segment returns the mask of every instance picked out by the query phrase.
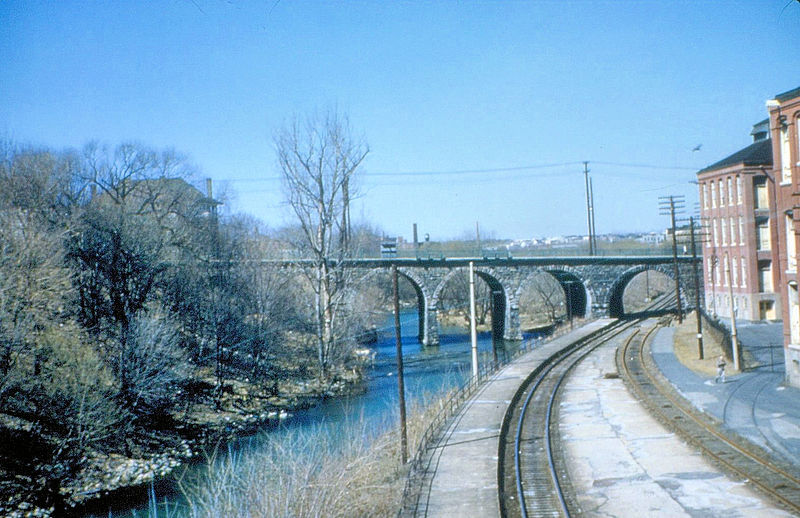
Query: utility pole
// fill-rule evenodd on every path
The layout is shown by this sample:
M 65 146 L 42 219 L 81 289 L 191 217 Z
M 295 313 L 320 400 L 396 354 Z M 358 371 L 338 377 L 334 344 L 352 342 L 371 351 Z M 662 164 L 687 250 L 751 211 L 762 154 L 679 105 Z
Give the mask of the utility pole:
M 699 359 L 704 359 L 704 355 L 702 329 L 702 318 L 700 304 L 700 285 L 697 261 L 697 256 L 695 236 L 695 230 L 694 217 L 689 217 L 693 264 L 696 316 L 697 321 L 696 325 L 698 350 Z
M 481 254 L 481 243 L 479 227 L 479 223 L 477 220 L 475 224 L 476 230 L 476 240 L 478 255 L 480 258 Z
M 502 297 L 502 291 L 496 290 L 491 290 L 492 326 L 492 338 L 493 360 L 496 367 L 499 363 L 497 348 L 497 324 L 495 320 L 499 297 Z
M 731 318 L 731 338 L 732 352 L 735 370 L 740 370 L 739 353 L 735 311 L 734 302 L 733 287 L 731 267 L 730 259 L 727 252 L 725 252 L 724 260 L 725 264 L 724 265 L 728 281 L 730 302 Z
M 213 263 L 211 267 L 212 276 L 211 280 L 212 288 L 212 303 L 214 334 L 215 358 L 215 374 L 217 382 L 215 404 L 218 409 L 220 408 L 223 388 L 223 370 L 222 359 L 223 351 L 222 342 L 220 338 L 221 331 L 220 312 L 220 289 L 222 270 L 220 258 L 221 254 L 217 211 L 213 199 L 213 195 L 212 178 L 206 178 L 207 199 L 210 205 L 210 215 Z
M 591 178 L 589 179 L 590 197 L 590 203 L 591 225 L 591 234 L 590 238 L 592 242 L 592 246 L 594 251 L 594 254 L 597 255 L 598 249 L 596 237 L 595 216 L 594 204 L 593 193 L 593 183 Z
M 592 256 L 594 255 L 594 249 L 592 235 L 592 214 L 590 197 L 590 192 L 588 172 L 589 172 L 588 165 L 588 161 L 584 161 L 585 190 L 586 192 L 587 216 L 587 221 L 589 244 L 589 255 Z
M 392 276 L 394 307 L 394 318 L 396 342 L 396 351 L 398 374 L 398 396 L 400 414 L 401 450 L 402 464 L 406 465 L 408 458 L 406 412 L 404 389 L 404 376 L 402 346 L 400 318 L 399 311 L 399 300 L 398 277 L 397 264 L 392 264 Z
M 677 257 L 677 242 L 676 215 L 676 211 L 681 211 L 685 205 L 685 197 L 681 196 L 671 196 L 659 197 L 660 207 L 662 215 L 669 215 L 671 219 L 672 239 L 673 265 L 675 284 L 675 293 L 677 304 L 678 321 L 682 324 L 683 318 L 682 306 L 680 292 L 680 281 Z
M 469 264 L 469 277 L 470 311 L 470 323 L 471 345 L 472 372 L 473 378 L 477 380 L 478 374 L 477 334 L 476 323 L 476 310 L 475 293 L 474 270 L 474 262 L 470 261 Z

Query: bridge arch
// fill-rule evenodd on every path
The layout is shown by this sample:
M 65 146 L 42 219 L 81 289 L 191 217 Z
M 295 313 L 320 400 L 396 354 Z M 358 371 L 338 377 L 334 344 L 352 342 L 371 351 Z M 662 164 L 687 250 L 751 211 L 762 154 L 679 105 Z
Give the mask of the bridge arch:
M 567 306 L 567 318 L 574 316 L 581 318 L 585 318 L 591 316 L 591 303 L 592 297 L 587 285 L 586 281 L 581 273 L 572 270 L 568 268 L 563 268 L 555 269 L 551 268 L 542 270 L 554 277 L 559 283 L 564 293 Z
M 668 265 L 653 265 L 645 264 L 635 266 L 627 269 L 617 276 L 610 287 L 606 301 L 609 316 L 612 318 L 622 318 L 626 313 L 624 307 L 623 299 L 624 291 L 633 278 L 639 274 L 649 270 L 663 274 L 674 282 L 675 278 L 674 269 Z M 685 292 L 684 287 L 680 285 L 681 300 L 684 301 L 684 308 L 687 307 L 687 298 Z
M 437 330 L 435 340 L 438 343 L 438 323 L 435 319 L 437 314 L 429 312 L 429 301 L 430 297 L 426 294 L 426 285 L 423 280 L 416 275 L 413 270 L 404 269 L 398 268 L 398 275 L 406 279 L 412 285 L 417 297 L 418 323 L 418 340 L 424 344 L 429 344 L 433 338 L 428 332 L 432 328 Z M 429 318 L 433 318 L 435 322 L 429 322 Z
M 514 296 L 516 290 L 509 289 L 509 285 L 513 280 L 489 267 L 475 267 L 475 275 L 485 282 L 489 288 L 491 300 L 491 312 L 492 334 L 494 339 L 521 340 L 521 332 L 519 328 L 518 305 Z M 451 270 L 444 275 L 434 291 L 432 306 L 438 310 L 441 294 L 446 285 L 456 275 L 468 272 L 468 267 L 459 267 Z

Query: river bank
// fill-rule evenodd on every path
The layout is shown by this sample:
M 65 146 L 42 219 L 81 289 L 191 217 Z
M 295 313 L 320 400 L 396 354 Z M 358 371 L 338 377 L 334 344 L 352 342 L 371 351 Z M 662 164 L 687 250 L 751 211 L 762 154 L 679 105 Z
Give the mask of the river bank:
M 316 378 L 278 380 L 268 387 L 243 380 L 227 380 L 218 401 L 210 375 L 200 377 L 195 384 L 195 395 L 187 405 L 173 411 L 161 422 L 138 426 L 127 440 L 129 450 L 108 452 L 90 451 L 80 459 L 75 467 L 42 464 L 31 468 L 30 473 L 2 469 L 0 489 L 0 515 L 14 518 L 87 515 L 95 505 L 110 500 L 144 494 L 152 483 L 170 477 L 176 470 L 215 445 L 229 441 L 236 437 L 276 426 L 296 412 L 309 408 L 321 400 L 358 394 L 364 390 L 363 373 L 371 357 L 362 351 L 353 364 L 332 374 L 329 382 L 322 383 Z M 38 443 L 43 440 L 36 436 L 35 424 L 16 417 L 0 415 L 4 431 L 15 444 Z M 35 474 L 61 470 L 70 473 L 55 487 Z
M 376 330 L 379 340 L 360 352 L 363 367 L 359 376 L 352 370 L 341 372 L 339 382 L 331 387 L 319 387 L 314 380 L 283 380 L 276 392 L 228 381 L 220 412 L 216 409 L 210 392 L 206 393 L 205 402 L 174 410 L 175 426 L 183 426 L 175 435 L 182 438 L 193 436 L 189 444 L 193 456 L 181 456 L 181 442 L 166 444 L 165 449 L 174 447 L 176 451 L 165 457 L 144 454 L 107 459 L 106 472 L 131 472 L 131 478 L 120 477 L 118 483 L 137 478 L 136 469 L 145 474 L 138 486 L 121 486 L 114 490 L 102 490 L 83 500 L 81 506 L 67 510 L 73 515 L 99 517 L 155 516 L 147 503 L 158 501 L 159 515 L 177 516 L 174 506 L 191 506 L 183 485 L 185 468 L 168 465 L 176 459 L 188 469 L 190 478 L 210 470 L 209 459 L 217 455 L 227 458 L 232 452 L 236 459 L 251 457 L 254 451 L 271 447 L 278 442 L 290 451 L 296 451 L 296 445 L 288 436 L 300 430 L 315 437 L 336 434 L 353 422 L 367 422 L 370 433 L 387 429 L 387 423 L 397 420 L 396 352 L 393 317 L 388 317 Z M 430 401 L 440 394 L 460 385 L 469 374 L 470 356 L 469 334 L 462 328 L 442 327 L 441 346 L 423 347 L 417 340 L 418 325 L 416 308 L 402 311 L 403 345 L 407 402 L 411 404 L 420 398 Z M 491 361 L 493 345 L 490 332 L 483 332 L 478 337 L 481 362 Z M 501 344 L 497 345 L 510 353 L 519 343 Z M 32 511 L 28 509 L 15 515 L 23 516 Z M 213 447 L 220 443 L 224 446 L 219 451 Z M 153 487 L 147 480 L 155 480 Z

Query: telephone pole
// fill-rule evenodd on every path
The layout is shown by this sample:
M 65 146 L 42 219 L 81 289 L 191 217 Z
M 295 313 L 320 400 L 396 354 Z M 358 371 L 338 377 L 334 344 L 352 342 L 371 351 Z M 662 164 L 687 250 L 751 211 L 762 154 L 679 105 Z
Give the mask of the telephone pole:
M 677 311 L 679 324 L 683 321 L 683 316 L 680 292 L 680 281 L 677 257 L 677 240 L 676 217 L 676 212 L 681 212 L 685 206 L 685 196 L 670 196 L 659 197 L 660 211 L 661 215 L 669 215 L 671 219 L 673 260 L 673 265 L 675 284 L 675 293 L 677 304 Z
M 474 268 L 474 264 L 471 260 L 469 263 L 469 284 L 470 306 L 470 324 L 471 346 L 472 374 L 474 379 L 477 380 L 479 372 L 477 345 L 476 312 L 475 291 Z
M 702 319 L 700 303 L 700 285 L 697 261 L 697 256 L 695 234 L 695 226 L 694 217 L 689 217 L 693 265 L 694 284 L 695 292 L 696 326 L 698 350 L 699 359 L 704 359 L 704 354 L 702 330 Z
M 398 281 L 398 276 L 397 265 L 393 263 L 392 268 L 393 302 L 395 335 L 396 339 L 396 359 L 398 371 L 398 394 L 400 417 L 401 451 L 402 464 L 405 465 L 408 459 L 407 435 L 406 412 L 404 381 L 404 373 L 401 332 Z
M 592 179 L 590 177 L 589 181 L 590 193 L 590 203 L 591 225 L 591 233 L 590 237 L 595 256 L 598 252 L 596 236 L 595 217 Z
M 588 172 L 589 174 L 588 161 L 584 161 L 585 193 L 586 191 L 587 219 L 589 247 L 589 255 L 591 256 L 595 255 L 595 252 L 593 240 L 593 221 L 591 199 Z

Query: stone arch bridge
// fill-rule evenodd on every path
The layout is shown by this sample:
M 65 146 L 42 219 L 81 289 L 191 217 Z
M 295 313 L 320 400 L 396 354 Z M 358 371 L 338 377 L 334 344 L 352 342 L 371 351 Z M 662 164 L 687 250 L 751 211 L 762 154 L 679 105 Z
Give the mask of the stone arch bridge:
M 577 317 L 604 316 L 618 318 L 625 314 L 622 298 L 625 288 L 634 276 L 647 270 L 660 272 L 674 280 L 673 256 L 623 256 L 611 257 L 589 256 L 582 257 L 480 258 L 415 259 L 409 258 L 347 260 L 345 265 L 356 268 L 385 269 L 397 264 L 399 274 L 409 280 L 417 294 L 419 314 L 419 339 L 425 345 L 437 345 L 439 341 L 439 298 L 445 284 L 456 272 L 465 270 L 472 261 L 477 275 L 487 283 L 494 296 L 492 318 L 494 334 L 508 340 L 522 340 L 519 313 L 519 296 L 537 272 L 547 272 L 558 281 L 568 299 L 568 312 Z M 694 307 L 695 296 L 693 258 L 680 255 L 677 259 L 680 291 L 683 308 Z M 696 260 L 702 276 L 701 258 Z M 700 287 L 702 304 L 702 283 Z

